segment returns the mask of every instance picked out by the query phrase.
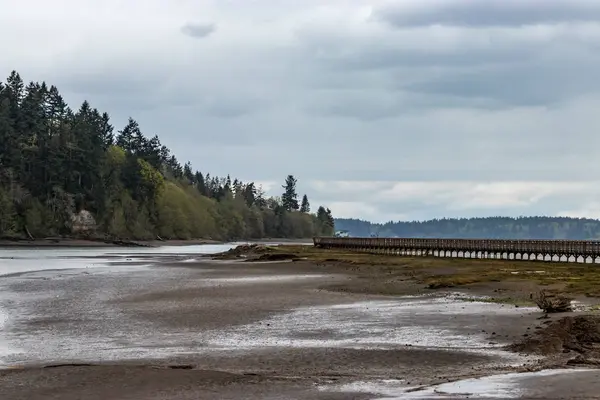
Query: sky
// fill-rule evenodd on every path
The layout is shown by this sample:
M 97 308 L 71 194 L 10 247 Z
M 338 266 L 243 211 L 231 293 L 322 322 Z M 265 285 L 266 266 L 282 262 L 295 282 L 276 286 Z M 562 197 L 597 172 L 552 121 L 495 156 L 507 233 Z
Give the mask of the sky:
M 188 159 L 201 172 L 259 182 L 270 194 L 279 195 L 286 175 L 293 174 L 298 180 L 298 192 L 307 193 L 314 209 L 320 204 L 330 207 L 335 217 L 354 217 L 378 222 L 444 217 L 550 215 L 600 218 L 600 78 L 600 0 L 195 0 L 0 0 L 0 75 L 5 77 L 14 69 L 27 81 L 43 81 L 56 85 L 73 109 L 87 98 L 92 106 L 109 113 L 117 130 L 123 128 L 129 115 L 138 121 L 146 136 L 157 134 L 183 164 Z

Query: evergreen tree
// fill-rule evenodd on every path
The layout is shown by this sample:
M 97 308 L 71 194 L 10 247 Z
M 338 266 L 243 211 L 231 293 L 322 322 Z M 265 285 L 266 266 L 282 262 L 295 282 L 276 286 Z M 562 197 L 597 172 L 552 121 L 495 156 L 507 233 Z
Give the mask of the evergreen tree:
M 319 232 L 321 235 L 328 236 L 332 235 L 334 232 L 334 220 L 331 211 L 327 208 L 320 206 L 317 212 L 317 219 L 319 227 Z
M 199 193 L 204 196 L 208 196 L 208 194 L 206 188 L 205 179 L 202 174 L 201 172 L 197 171 L 195 174 L 194 180 L 196 184 L 196 187 Z
M 114 142 L 114 138 L 113 127 L 110 123 L 110 119 L 108 113 L 103 113 L 100 120 L 100 136 L 103 150 L 106 151 Z
M 173 177 L 179 179 L 183 177 L 183 170 L 177 159 L 174 155 L 172 155 L 167 159 L 166 163 L 167 169 Z
M 135 154 L 141 150 L 142 150 L 141 142 L 142 135 L 138 124 L 135 120 L 130 117 L 127 124 L 123 130 L 119 131 L 119 135 L 117 138 L 116 144 L 127 152 L 131 154 Z
M 252 182 L 248 184 L 243 188 L 243 197 L 246 203 L 249 207 L 251 207 L 256 204 L 257 204 L 257 196 L 258 192 L 256 188 L 255 187 L 253 182 Z
M 326 214 L 325 212 L 326 220 L 326 224 L 329 229 L 333 232 L 335 225 L 335 221 L 333 217 L 332 212 L 329 208 L 326 208 Z
M 298 196 L 296 190 L 297 179 L 293 175 L 289 175 L 286 177 L 285 184 L 281 187 L 285 189 L 281 199 L 283 208 L 289 212 L 299 209 Z
M 306 194 L 304 194 L 302 198 L 300 209 L 300 212 L 305 213 L 309 213 L 310 211 L 310 204 L 308 200 L 308 198 Z
M 194 182 L 195 177 L 192 171 L 191 163 L 189 162 L 188 162 L 184 165 L 183 174 L 184 178 L 186 179 L 188 184 L 193 184 Z
M 19 74 L 14 70 L 6 82 L 0 84 L 0 237 L 30 237 L 61 235 L 79 235 L 80 229 L 72 224 L 75 213 L 85 210 L 92 214 L 96 222 L 85 235 L 125 239 L 153 239 L 159 236 L 165 239 L 211 238 L 226 240 L 267 237 L 309 237 L 320 233 L 321 225 L 316 215 L 308 214 L 308 199 L 302 213 L 291 212 L 299 209 L 295 190 L 296 180 L 290 175 L 286 181 L 286 192 L 281 199 L 267 197 L 263 190 L 252 182 L 245 183 L 230 176 L 222 177 L 193 173 L 189 161 L 182 167 L 177 159 L 155 134 L 151 139 L 144 135 L 138 122 L 129 117 L 125 127 L 115 137 L 109 115 L 99 111 L 85 100 L 75 113 L 67 106 L 57 87 L 34 82 L 25 85 Z

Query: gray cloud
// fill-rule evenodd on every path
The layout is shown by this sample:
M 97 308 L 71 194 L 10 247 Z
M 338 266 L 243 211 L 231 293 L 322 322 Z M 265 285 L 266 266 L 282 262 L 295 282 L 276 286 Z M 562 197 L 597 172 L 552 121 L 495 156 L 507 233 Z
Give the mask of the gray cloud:
M 153 0 L 150 8 L 139 0 L 123 3 L 116 0 L 63 1 L 79 18 L 58 11 L 47 2 L 28 0 L 18 3 L 0 0 L 0 35 L 20 38 L 20 43 L 6 43 L 0 63 L 1 76 L 16 68 L 26 80 L 44 80 L 57 86 L 74 109 L 85 99 L 102 111 L 109 112 L 116 128 L 121 129 L 130 114 L 148 135 L 157 134 L 179 159 L 204 172 L 272 183 L 276 192 L 289 172 L 299 177 L 299 191 L 308 193 L 312 204 L 327 203 L 336 214 L 385 220 L 391 218 L 427 218 L 432 216 L 559 213 L 600 215 L 596 180 L 600 170 L 595 149 L 600 145 L 595 125 L 600 99 L 598 82 L 600 30 L 592 1 L 586 17 L 577 17 L 584 2 L 553 2 L 538 18 L 528 2 L 499 5 L 496 0 L 434 3 L 417 0 L 402 1 L 403 17 L 419 15 L 392 27 L 381 18 L 399 18 L 400 9 L 381 9 L 382 0 L 323 1 L 311 0 L 290 4 L 273 0 L 216 2 L 175 2 Z M 212 21 L 220 33 L 199 44 L 182 35 L 181 23 L 196 16 Z M 561 24 L 544 24 L 559 6 L 565 8 Z M 571 190 L 563 182 L 586 181 L 586 190 Z M 549 182 L 562 190 L 554 191 L 539 183 Z M 526 188 L 531 185 L 543 194 L 537 197 Z M 377 181 L 370 186 L 363 181 Z
M 534 59 L 539 52 L 536 48 L 542 45 L 548 46 L 553 38 L 552 35 L 537 37 L 516 32 L 474 32 L 468 29 L 459 30 L 447 28 L 438 31 L 426 29 L 378 32 L 357 37 L 351 33 L 337 32 L 334 37 L 329 29 L 300 30 L 296 33 L 302 46 L 306 57 L 310 57 L 323 68 L 330 68 L 334 71 L 388 70 L 399 68 L 426 68 L 437 67 L 452 68 L 477 67 L 513 63 L 517 60 L 523 62 Z
M 211 24 L 187 23 L 181 28 L 181 32 L 186 35 L 195 38 L 204 38 L 209 36 L 216 31 L 216 25 L 211 23 Z
M 151 84 L 159 77 L 155 74 L 149 74 L 141 73 L 135 76 L 129 75 L 129 71 L 118 70 L 113 68 L 100 71 L 71 71 L 67 73 L 60 71 L 52 75 L 49 79 L 58 87 L 64 91 L 80 94 L 84 96 L 90 93 L 101 96 L 112 96 L 116 98 L 124 96 L 136 99 L 149 95 L 157 88 Z
M 550 105 L 559 102 L 567 101 L 575 97 L 598 93 L 600 89 L 600 82 L 581 78 L 591 76 L 600 64 L 600 56 L 584 55 L 576 58 L 580 61 L 575 64 L 569 64 L 553 59 L 540 59 L 531 62 L 515 63 L 511 65 L 487 69 L 473 69 L 431 78 L 421 82 L 406 85 L 404 89 L 412 92 L 455 96 L 459 97 L 497 100 L 499 104 L 518 106 Z
M 377 46 L 362 48 L 362 51 L 329 60 L 329 65 L 338 70 L 352 70 L 387 69 L 401 67 L 408 67 L 419 68 L 435 66 L 444 66 L 448 68 L 463 67 L 473 68 L 514 63 L 515 58 L 523 61 L 533 58 L 532 53 L 521 48 L 503 49 L 495 49 L 491 48 L 478 50 L 458 49 L 441 52 L 431 52 L 424 48 L 419 50 L 413 49 L 409 50 L 395 49 L 390 45 L 382 44 Z
M 412 27 L 438 24 L 447 25 L 479 27 L 518 26 L 526 25 L 583 22 L 597 22 L 600 18 L 600 3 L 592 0 L 460 0 L 426 0 L 418 4 L 405 2 L 379 8 L 375 13 L 375 17 L 385 21 L 396 27 Z

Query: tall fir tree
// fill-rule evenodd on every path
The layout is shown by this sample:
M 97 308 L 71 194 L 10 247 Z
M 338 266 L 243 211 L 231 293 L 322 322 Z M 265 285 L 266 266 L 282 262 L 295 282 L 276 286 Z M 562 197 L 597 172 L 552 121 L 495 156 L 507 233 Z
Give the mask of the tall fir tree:
M 300 209 L 300 212 L 305 213 L 309 213 L 310 211 L 310 204 L 308 200 L 308 198 L 306 194 L 304 194 L 302 198 Z
M 285 210 L 289 212 L 299 209 L 298 196 L 296 191 L 297 179 L 293 175 L 289 175 L 286 177 L 285 184 L 281 187 L 284 189 L 284 193 L 282 194 L 281 199 L 282 205 Z

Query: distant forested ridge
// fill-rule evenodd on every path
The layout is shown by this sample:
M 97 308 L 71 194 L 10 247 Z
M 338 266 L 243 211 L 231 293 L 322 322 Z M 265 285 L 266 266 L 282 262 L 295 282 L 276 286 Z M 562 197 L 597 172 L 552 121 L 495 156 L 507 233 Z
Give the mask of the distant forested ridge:
M 307 195 L 298 200 L 295 176 L 287 175 L 281 197 L 267 197 L 258 185 L 229 177 L 219 177 L 193 170 L 189 162 L 182 165 L 157 136 L 145 136 L 136 121 L 130 118 L 126 126 L 115 133 L 108 114 L 98 111 L 86 101 L 75 111 L 69 108 L 55 86 L 32 82 L 26 84 L 14 70 L 5 83 L 0 82 L 0 237 L 96 236 L 120 239 L 191 239 L 208 238 L 224 240 L 267 237 L 278 238 L 289 237 L 296 238 L 333 234 L 333 218 L 330 210 L 321 206 L 312 214 Z
M 577 240 L 600 239 L 600 221 L 592 219 L 561 217 L 521 217 L 517 218 L 503 217 L 490 217 L 484 218 L 436 219 L 425 221 L 401 222 L 390 222 L 383 224 L 376 224 L 356 219 L 335 219 L 335 230 L 348 230 L 351 236 L 360 237 L 368 237 L 372 234 L 382 237 L 444 238 L 482 238 L 505 239 L 570 239 Z

